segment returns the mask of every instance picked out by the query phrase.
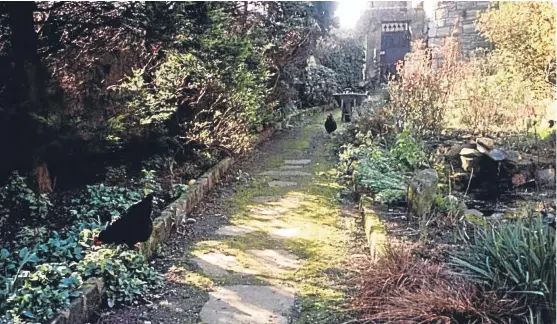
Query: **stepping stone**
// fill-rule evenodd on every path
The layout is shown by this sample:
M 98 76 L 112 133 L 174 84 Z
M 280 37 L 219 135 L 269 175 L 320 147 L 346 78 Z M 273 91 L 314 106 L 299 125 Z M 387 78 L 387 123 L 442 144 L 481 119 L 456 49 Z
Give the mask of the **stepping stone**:
M 252 201 L 256 203 L 265 203 L 276 202 L 282 199 L 282 197 L 280 196 L 263 196 L 259 197 L 256 197 L 252 198 Z
M 285 287 L 259 286 L 251 285 L 220 286 L 216 291 L 209 293 L 210 299 L 203 307 L 199 315 L 202 322 L 208 324 L 287 324 L 293 308 L 295 299 L 293 290 Z
M 251 233 L 255 231 L 256 231 L 256 229 L 252 227 L 245 225 L 225 225 L 227 226 L 220 227 L 216 232 L 217 235 L 230 236 L 239 236 Z
M 300 160 L 286 160 L 285 159 L 284 164 L 289 165 L 306 165 L 312 162 L 308 159 L 302 159 Z
M 303 176 L 311 176 L 312 174 L 307 172 L 299 171 L 268 171 L 258 174 L 264 176 L 284 177 Z
M 288 170 L 297 169 L 301 169 L 305 167 L 302 165 L 283 165 L 285 166 L 281 166 L 280 169 Z
M 256 258 L 258 262 L 262 264 L 266 270 L 274 273 L 279 272 L 296 270 L 300 268 L 301 264 L 297 256 L 293 254 L 283 250 L 278 250 L 267 249 L 263 250 L 248 250 L 247 252 Z
M 278 238 L 287 238 L 296 237 L 300 231 L 300 229 L 298 228 L 280 228 L 282 229 L 278 229 L 270 233 L 271 236 Z
M 275 207 L 277 208 L 253 208 L 249 210 L 250 212 L 255 214 L 269 216 L 278 216 L 286 212 L 286 210 L 279 207 Z
M 271 187 L 284 187 L 295 186 L 299 184 L 295 182 L 281 181 L 271 181 L 267 183 Z
M 242 274 L 253 275 L 258 274 L 258 272 L 254 270 L 245 268 L 237 259 L 233 256 L 226 255 L 220 252 L 212 252 L 205 254 L 192 258 L 192 259 L 203 271 L 205 273 L 212 276 L 222 276 L 229 275 L 231 271 L 237 272 Z

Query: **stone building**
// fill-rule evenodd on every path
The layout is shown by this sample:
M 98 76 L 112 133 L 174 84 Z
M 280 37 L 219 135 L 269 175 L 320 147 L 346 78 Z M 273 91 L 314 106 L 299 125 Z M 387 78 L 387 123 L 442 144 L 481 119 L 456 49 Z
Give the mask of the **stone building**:
M 427 37 L 427 32 L 425 18 L 425 13 L 422 8 L 413 6 L 411 1 L 370 1 L 368 7 L 368 9 L 364 12 L 357 25 L 357 29 L 361 35 L 360 38 L 364 45 L 366 57 L 365 76 L 367 80 L 373 80 L 378 79 L 380 74 L 383 75 L 395 72 L 395 63 L 400 60 L 403 60 L 406 53 L 410 52 L 410 44 L 412 40 Z
M 488 9 L 491 1 L 424 1 L 424 10 L 426 14 L 428 27 L 427 40 L 428 47 L 432 48 L 442 46 L 445 37 L 454 36 L 457 40 L 460 46 L 460 51 L 463 57 L 469 57 L 470 53 L 479 48 L 490 48 L 490 44 L 477 32 L 475 23 L 479 13 Z M 436 55 L 437 64 L 441 64 L 442 60 L 441 55 Z
M 443 45 L 444 38 L 452 35 L 456 37 L 460 44 L 462 54 L 465 58 L 475 49 L 479 47 L 489 47 L 489 45 L 476 31 L 475 22 L 479 12 L 488 9 L 490 1 L 439 1 L 428 0 L 424 1 L 371 1 L 357 24 L 357 30 L 364 45 L 366 57 L 364 70 L 365 80 L 379 80 L 381 76 L 394 72 L 396 62 L 403 59 L 410 50 L 411 41 L 423 38 L 429 48 L 439 47 Z M 439 55 L 435 55 L 436 63 L 441 64 L 443 58 Z

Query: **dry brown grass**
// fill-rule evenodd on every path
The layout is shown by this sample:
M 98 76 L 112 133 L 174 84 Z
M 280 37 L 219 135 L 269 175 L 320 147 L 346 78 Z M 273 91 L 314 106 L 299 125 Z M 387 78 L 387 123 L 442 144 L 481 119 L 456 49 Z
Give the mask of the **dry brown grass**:
M 418 259 L 402 247 L 387 246 L 385 255 L 375 263 L 367 259 L 361 259 L 355 267 L 359 273 L 357 285 L 360 293 L 352 299 L 353 309 L 360 314 L 358 322 L 365 323 L 507 323 L 513 315 L 519 316 L 523 313 L 515 300 L 498 298 L 495 293 L 479 291 L 475 286 L 452 274 L 441 265 Z

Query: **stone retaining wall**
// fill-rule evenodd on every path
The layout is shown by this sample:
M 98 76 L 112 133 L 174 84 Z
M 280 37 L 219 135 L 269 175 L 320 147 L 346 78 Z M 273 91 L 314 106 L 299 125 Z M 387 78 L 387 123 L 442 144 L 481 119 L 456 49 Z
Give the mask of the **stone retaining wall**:
M 180 223 L 184 217 L 195 208 L 197 204 L 201 202 L 205 195 L 217 185 L 220 180 L 237 160 L 234 158 L 226 158 L 206 172 L 183 194 L 163 211 L 159 217 L 154 220 L 153 232 L 150 238 L 147 242 L 141 244 L 141 252 L 148 260 L 152 257 L 158 247 L 170 238 L 174 225 Z M 102 278 L 91 278 L 81 287 L 82 295 L 71 302 L 70 307 L 57 316 L 50 324 L 74 324 L 87 323 L 91 315 L 102 305 L 103 282 Z M 255 146 L 272 137 L 276 131 L 286 127 L 285 122 L 279 122 L 269 127 L 261 132 L 254 141 Z M 288 120 L 293 121 L 302 119 L 307 116 L 311 116 L 331 108 L 330 106 L 319 106 L 317 107 L 301 110 L 288 117 Z

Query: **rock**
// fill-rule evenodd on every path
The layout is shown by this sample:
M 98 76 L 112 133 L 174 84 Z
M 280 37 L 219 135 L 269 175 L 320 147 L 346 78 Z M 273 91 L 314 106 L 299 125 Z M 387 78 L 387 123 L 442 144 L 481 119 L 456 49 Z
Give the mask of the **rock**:
M 487 155 L 492 159 L 495 161 L 502 161 L 506 159 L 505 154 L 501 151 L 497 149 L 492 149 Z
M 460 158 L 461 160 L 461 168 L 467 172 L 471 172 L 472 169 L 477 169 L 477 166 L 479 161 L 479 157 L 476 156 L 472 157 L 461 156 Z
M 263 176 L 280 177 L 294 177 L 307 176 L 311 176 L 312 174 L 308 172 L 298 171 L 266 171 L 259 174 L 259 175 Z
M 494 146 L 494 140 L 489 138 L 483 137 L 481 137 L 476 139 L 476 143 L 479 144 L 489 150 L 492 150 Z
M 489 154 L 490 150 L 484 146 L 478 143 L 476 146 L 476 148 L 480 153 L 485 154 Z
M 306 165 L 311 163 L 311 160 L 307 159 L 301 159 L 299 160 L 286 160 L 285 159 L 284 164 L 289 165 Z
M 227 226 L 220 227 L 216 232 L 217 235 L 230 236 L 240 236 L 251 233 L 257 230 L 256 228 L 251 227 L 247 225 L 225 225 Z
M 469 157 L 479 157 L 483 154 L 476 149 L 470 148 L 464 147 L 466 148 L 462 148 L 459 154 L 460 156 Z
M 296 182 L 282 181 L 272 181 L 268 182 L 269 187 L 285 187 L 296 186 L 297 184 Z
M 452 146 L 448 153 L 446 153 L 446 156 L 450 158 L 455 158 L 460 155 L 460 153 L 464 147 L 460 144 Z
M 495 213 L 490 216 L 489 215 L 489 220 L 503 220 L 505 217 L 504 213 Z
M 522 157 L 520 153 L 516 151 L 508 150 L 510 151 L 503 152 L 507 160 L 511 162 L 517 163 L 522 160 Z
M 548 185 L 552 187 L 556 186 L 555 185 L 555 169 L 551 168 L 549 169 L 538 170 L 536 173 L 537 180 L 540 186 L 541 185 Z
M 291 315 L 295 301 L 295 293 L 292 288 L 282 287 L 248 285 L 239 285 L 237 286 L 226 286 L 220 287 L 215 291 L 209 292 L 209 299 L 203 307 L 199 315 L 202 322 L 209 324 L 227 324 L 231 323 L 254 324 L 287 324 Z
M 464 211 L 464 218 L 471 223 L 477 225 L 485 226 L 487 224 L 486 219 L 482 212 L 479 211 L 475 209 L 468 209 Z
M 408 199 L 410 211 L 417 217 L 421 218 L 425 216 L 429 213 L 434 202 L 437 189 L 438 180 L 439 180 L 437 172 L 433 169 L 427 169 L 417 172 L 411 181 L 408 192 Z
M 464 211 L 464 215 L 467 216 L 483 217 L 484 216 L 482 212 L 477 210 L 478 209 L 467 209 Z

